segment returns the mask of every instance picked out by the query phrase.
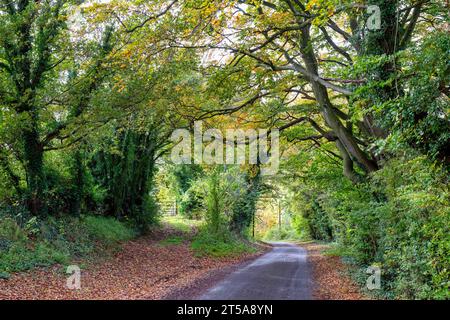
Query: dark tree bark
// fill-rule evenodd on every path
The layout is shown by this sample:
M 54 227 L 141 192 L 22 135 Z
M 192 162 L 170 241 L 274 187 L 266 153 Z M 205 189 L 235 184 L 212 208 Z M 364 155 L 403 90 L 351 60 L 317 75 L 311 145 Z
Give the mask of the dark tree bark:
M 23 130 L 24 150 L 24 155 L 25 169 L 27 177 L 27 201 L 30 212 L 34 215 L 45 215 L 46 213 L 44 193 L 46 189 L 46 181 L 43 166 L 43 149 L 40 141 L 38 131 L 33 125 L 32 128 Z

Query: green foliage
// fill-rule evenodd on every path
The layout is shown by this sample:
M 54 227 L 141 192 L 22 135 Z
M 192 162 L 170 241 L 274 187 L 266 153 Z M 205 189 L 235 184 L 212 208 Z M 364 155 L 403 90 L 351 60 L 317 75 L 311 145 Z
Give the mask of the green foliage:
M 0 222 L 0 239 L 2 239 L 12 241 L 24 241 L 28 238 L 26 234 L 20 227 L 14 219 L 8 217 L 3 219 Z
M 44 172 L 46 179 L 45 201 L 46 200 L 45 206 L 48 211 L 53 214 L 71 213 L 72 204 L 76 202 L 76 185 L 72 183 L 68 168 L 64 163 L 67 158 L 55 155 L 52 155 L 52 164 L 44 166 Z
M 132 239 L 135 235 L 134 231 L 127 227 L 122 223 L 114 219 L 115 218 L 96 216 L 87 216 L 83 218 L 83 223 L 85 224 L 88 231 L 92 237 L 98 240 L 104 241 L 108 243 L 120 242 Z
M 206 209 L 204 215 L 208 227 L 211 233 L 226 233 L 230 231 L 242 237 L 246 237 L 248 229 L 252 221 L 256 208 L 256 204 L 259 197 L 261 188 L 259 172 L 259 168 L 253 166 L 253 171 L 246 169 L 243 170 L 237 166 L 231 166 L 223 167 L 217 166 L 212 168 L 209 174 L 195 187 L 202 190 Z
M 186 190 L 180 197 L 179 207 L 180 213 L 189 218 L 201 218 L 202 214 L 201 214 L 204 209 L 204 203 L 203 194 L 194 186 Z
M 288 240 L 292 241 L 297 240 L 306 240 L 307 238 L 304 234 L 300 234 L 291 226 L 283 226 L 281 229 L 277 226 L 275 226 L 270 229 L 267 232 L 264 236 L 263 239 L 268 241 L 281 240 Z M 302 232 L 304 231 L 303 229 Z
M 190 233 L 193 229 L 197 229 L 199 227 L 204 223 L 200 220 L 196 220 L 188 219 L 183 216 L 177 215 L 179 216 L 164 216 L 161 218 L 161 222 L 164 223 L 177 230 L 186 233 Z
M 31 268 L 49 266 L 56 263 L 66 263 L 68 260 L 68 256 L 64 253 L 57 250 L 44 242 L 39 242 L 32 250 L 23 245 L 18 243 L 11 246 L 8 251 L 4 253 L 0 253 L 0 270 L 8 272 L 17 271 L 24 271 Z
M 349 247 L 348 247 L 338 243 L 331 243 L 330 248 L 326 249 L 324 253 L 325 255 L 332 256 L 345 257 L 350 258 L 354 256 L 354 252 L 351 249 L 353 248 Z
M 386 69 L 384 66 L 392 64 L 392 59 L 396 59 L 396 64 L 401 65 L 402 69 L 396 73 L 390 73 L 386 76 L 375 77 L 359 88 L 356 95 L 352 99 L 356 101 L 353 107 L 354 120 L 362 115 L 373 114 L 378 124 L 390 133 L 386 140 L 381 142 L 381 148 L 386 147 L 391 152 L 405 147 L 412 147 L 426 154 L 433 159 L 445 160 L 449 157 L 450 126 L 448 120 L 449 103 L 447 86 L 450 80 L 450 64 L 447 57 L 450 51 L 450 35 L 444 31 L 425 36 L 420 45 L 412 46 L 406 50 L 399 52 L 395 57 L 384 55 L 378 55 L 359 58 L 351 71 L 352 76 L 360 77 Z M 390 92 L 386 97 L 386 91 Z M 373 104 L 368 106 L 369 101 Z
M 45 236 L 35 229 L 37 221 L 33 218 L 26 223 L 24 227 L 19 226 L 15 219 L 8 217 L 0 220 L 0 272 L 8 273 L 15 271 L 23 271 L 34 267 L 47 266 L 56 263 L 64 263 L 68 261 L 68 256 L 65 251 L 61 250 L 52 244 Z
M 316 198 L 303 212 L 303 217 L 308 220 L 309 233 L 311 234 L 314 239 L 329 241 L 333 238 L 333 233 L 331 220 L 329 215 L 325 212 L 321 206 L 320 198 Z
M 363 266 L 378 264 L 382 269 L 385 295 L 404 298 L 435 299 L 448 299 L 450 249 L 450 222 L 448 178 L 445 170 L 435 166 L 423 157 L 393 159 L 371 177 L 366 183 L 343 188 L 336 188 L 336 183 L 320 189 L 321 197 L 313 199 L 305 198 L 310 205 L 302 210 L 312 231 L 318 226 L 323 226 L 330 230 L 329 237 L 324 238 L 322 233 L 311 232 L 312 238 L 324 240 L 337 240 L 341 253 L 349 257 L 353 263 Z M 321 209 L 312 210 L 318 203 Z
M 114 138 L 101 145 L 93 155 L 89 165 L 95 193 L 91 193 L 92 205 L 101 205 L 92 209 L 99 211 L 103 210 L 107 215 L 122 219 L 127 219 L 133 222 L 138 229 L 145 231 L 147 227 L 155 222 L 158 211 L 158 207 L 151 193 L 153 189 L 153 178 L 155 171 L 154 155 L 155 151 L 153 138 L 156 133 L 150 129 L 142 132 L 131 130 L 117 130 Z
M 228 231 L 224 231 L 219 233 L 213 233 L 207 228 L 202 228 L 198 234 L 194 237 L 191 246 L 197 256 L 202 256 L 223 257 L 239 255 L 248 252 L 255 252 L 255 248 L 251 246 L 240 238 Z
M 378 215 L 384 232 L 379 239 L 382 265 L 387 267 L 387 277 L 393 279 L 393 288 L 397 295 L 407 298 L 427 298 L 440 299 L 449 298 L 448 290 L 450 275 L 450 222 L 448 177 L 443 169 L 433 167 L 424 157 L 396 160 L 392 161 L 382 170 L 375 175 L 374 180 L 377 193 L 383 190 L 387 197 L 383 214 Z
M 301 215 L 293 215 L 291 224 L 296 233 L 297 237 L 303 240 L 308 240 L 311 238 L 311 234 L 308 230 L 308 220 L 304 217 Z
M 203 171 L 200 166 L 195 164 L 191 165 L 182 164 L 174 167 L 172 173 L 175 179 L 177 185 L 175 187 L 177 191 L 181 194 L 185 193 L 195 181 L 201 175 Z
M 171 245 L 178 245 L 183 243 L 184 239 L 183 237 L 179 236 L 172 236 L 174 237 L 170 237 L 159 242 L 159 244 L 164 246 Z
M 223 225 L 225 221 L 224 210 L 226 198 L 223 196 L 226 186 L 222 183 L 220 170 L 219 172 L 216 168 L 209 177 L 206 182 L 207 193 L 205 198 L 206 202 L 206 216 L 205 216 L 207 224 L 213 234 L 218 234 Z
M 253 220 L 256 213 L 256 205 L 261 193 L 261 184 L 260 169 L 255 165 L 249 168 L 244 174 L 244 183 L 242 195 L 237 199 L 232 208 L 232 215 L 230 225 L 231 229 L 237 233 L 242 235 L 246 235 L 246 233 Z
M 88 216 L 76 218 L 66 216 L 59 219 L 49 218 L 42 220 L 31 219 L 21 226 L 12 218 L 5 218 L 1 220 L 0 227 L 0 273 L 7 273 L 27 270 L 32 268 L 49 266 L 53 264 L 67 264 L 73 259 L 92 254 L 97 250 L 114 247 L 120 242 L 128 240 L 137 235 L 134 231 L 115 219 L 102 217 Z
M 157 200 L 163 203 L 177 203 L 177 213 L 182 215 L 190 219 L 200 219 L 204 208 L 203 193 L 195 186 L 201 178 L 204 169 L 200 166 L 195 164 L 183 164 L 175 165 L 171 163 L 167 163 L 160 167 L 155 178 L 156 185 L 155 190 L 157 190 L 156 196 Z

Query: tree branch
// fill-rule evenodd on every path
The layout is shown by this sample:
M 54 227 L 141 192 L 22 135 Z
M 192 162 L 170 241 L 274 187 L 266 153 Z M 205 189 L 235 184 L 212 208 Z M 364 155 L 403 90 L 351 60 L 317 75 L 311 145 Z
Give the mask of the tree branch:
M 351 65 L 353 62 L 350 55 L 343 49 L 336 45 L 334 41 L 333 41 L 324 27 L 320 27 L 320 29 L 324 35 L 324 36 L 326 40 L 331 46 L 336 51 L 344 57 Z
M 151 16 L 147 18 L 139 24 L 135 26 L 130 29 L 125 30 L 125 32 L 130 33 L 134 32 L 135 31 L 140 28 L 144 27 L 147 23 L 153 20 L 157 19 L 162 16 L 166 14 L 178 1 L 179 0 L 174 0 L 161 12 L 155 15 Z
M 404 49 L 410 40 L 411 40 L 412 34 L 414 30 L 421 12 L 421 8 L 422 4 L 419 4 L 415 7 L 414 7 L 411 19 L 399 43 L 399 48 Z

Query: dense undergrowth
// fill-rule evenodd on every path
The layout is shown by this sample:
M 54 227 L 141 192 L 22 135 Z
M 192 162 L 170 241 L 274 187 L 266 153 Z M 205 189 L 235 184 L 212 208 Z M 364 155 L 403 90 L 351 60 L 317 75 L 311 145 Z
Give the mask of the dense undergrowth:
M 356 268 L 355 275 L 364 287 L 367 278 L 366 269 L 372 265 L 380 267 L 381 271 L 382 287 L 376 294 L 385 298 L 449 299 L 450 263 L 450 223 L 448 177 L 444 169 L 434 165 L 423 157 L 393 159 L 377 172 L 365 184 L 355 185 L 339 179 L 331 179 L 334 173 L 328 172 L 328 183 L 319 190 L 310 185 L 304 187 L 304 193 L 309 188 L 308 197 L 303 196 L 304 205 L 303 214 L 308 217 L 310 234 L 316 239 L 335 242 L 336 246 L 331 253 L 342 256 L 344 260 Z
M 19 224 L 13 217 L 5 217 L 0 220 L 0 273 L 6 278 L 10 272 L 24 271 L 32 268 L 48 266 L 56 263 L 67 264 L 76 259 L 91 257 L 102 252 L 106 249 L 114 249 L 121 242 L 131 239 L 136 235 L 135 231 L 124 223 L 111 218 L 96 216 L 85 216 L 77 218 L 67 216 L 59 219 L 49 218 L 42 220 L 32 218 L 24 224 Z
M 302 240 L 306 240 L 310 237 L 307 236 L 305 231 L 301 230 L 301 232 L 300 232 L 291 226 L 284 226 L 280 228 L 278 226 L 274 226 L 267 231 L 263 237 L 263 240 L 271 241 L 275 240 L 292 241 Z

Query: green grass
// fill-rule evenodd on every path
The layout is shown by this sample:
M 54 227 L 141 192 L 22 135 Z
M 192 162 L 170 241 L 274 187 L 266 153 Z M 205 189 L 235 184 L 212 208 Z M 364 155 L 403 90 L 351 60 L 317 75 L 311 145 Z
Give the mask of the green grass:
M 85 216 L 80 219 L 68 216 L 57 220 L 52 218 L 39 221 L 35 220 L 21 228 L 12 218 L 0 219 L 0 278 L 7 278 L 11 272 L 25 271 L 37 267 L 44 267 L 56 264 L 69 264 L 72 259 L 86 257 L 94 252 L 103 253 L 108 252 L 108 248 L 116 248 L 118 243 L 131 239 L 137 234 L 125 224 L 111 218 L 92 216 Z
M 159 244 L 164 246 L 173 245 L 178 245 L 183 243 L 185 239 L 183 237 L 177 236 L 172 236 L 174 237 L 170 237 L 159 242 Z
M 202 228 L 198 234 L 194 238 L 192 242 L 191 246 L 194 252 L 198 256 L 225 257 L 240 255 L 244 253 L 250 253 L 257 252 L 255 248 L 240 240 L 234 237 L 227 232 L 223 232 L 216 234 L 208 232 L 206 228 Z
M 194 220 L 185 218 L 179 215 L 175 216 L 164 216 L 161 218 L 161 222 L 170 226 L 177 230 L 185 233 L 189 233 L 194 229 L 200 227 L 204 222 L 201 220 Z
M 8 251 L 2 251 L 0 254 L 0 273 L 7 273 L 11 272 L 24 271 L 32 268 L 49 266 L 56 263 L 66 264 L 69 260 L 69 256 L 67 253 L 63 252 L 44 242 L 38 242 L 34 248 L 27 247 L 26 243 L 20 242 L 12 245 Z
M 346 258 L 344 257 L 350 258 L 354 256 L 354 252 L 349 248 L 338 244 L 336 243 L 329 243 L 329 248 L 328 248 L 324 251 L 324 255 L 342 257 Z
M 98 240 L 104 241 L 108 243 L 120 242 L 132 239 L 136 235 L 134 231 L 123 224 L 123 223 L 112 218 L 97 216 L 87 216 L 83 218 L 83 222 L 91 235 Z
M 204 221 L 200 220 L 193 220 L 185 218 L 181 216 L 164 216 L 161 220 L 162 223 L 168 225 L 185 234 L 189 234 L 196 230 L 198 230 L 191 241 L 191 247 L 196 256 L 206 256 L 219 258 L 239 255 L 245 253 L 256 252 L 256 249 L 248 244 L 237 238 L 227 231 L 222 231 L 216 234 L 210 232 L 205 225 Z M 186 238 L 182 236 L 172 236 L 159 242 L 162 245 L 179 245 L 191 237 Z
M 295 229 L 288 227 L 282 226 L 284 227 L 280 230 L 278 226 L 274 226 L 274 227 L 267 231 L 263 238 L 263 240 L 270 241 L 301 241 L 306 240 L 309 238 L 304 234 L 299 234 Z
M 185 218 L 181 216 L 164 216 L 161 220 L 162 223 L 168 225 L 182 233 L 189 234 L 194 230 L 198 230 L 191 242 L 191 247 L 196 256 L 225 257 L 234 256 L 249 252 L 254 252 L 257 250 L 241 240 L 237 238 L 227 231 L 222 231 L 215 234 L 210 232 L 205 225 L 204 221 L 200 220 L 193 220 Z M 159 242 L 162 245 L 177 245 L 187 240 L 186 237 L 180 236 L 173 236 Z

